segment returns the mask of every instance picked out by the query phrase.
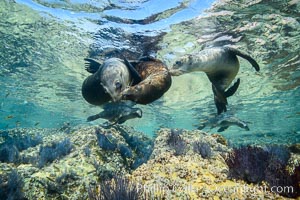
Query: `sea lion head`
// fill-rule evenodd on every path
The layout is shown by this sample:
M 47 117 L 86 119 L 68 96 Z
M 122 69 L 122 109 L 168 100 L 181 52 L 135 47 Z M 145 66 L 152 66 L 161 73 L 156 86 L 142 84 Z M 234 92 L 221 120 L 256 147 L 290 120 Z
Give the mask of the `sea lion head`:
M 117 101 L 121 100 L 122 94 L 121 96 L 122 91 L 130 85 L 130 79 L 131 81 L 130 73 L 127 67 L 121 59 L 115 58 L 111 58 L 106 60 L 103 64 L 101 72 L 100 79 L 101 84 L 107 93 L 111 96 L 112 100 L 116 102 Z
M 250 129 L 247 124 L 248 123 L 246 123 L 242 121 L 240 121 L 237 125 L 242 128 L 248 131 L 250 130 Z
M 187 72 L 189 68 L 189 66 L 193 64 L 192 57 L 192 55 L 188 54 L 189 55 L 185 55 L 181 57 L 175 62 L 170 70 L 171 71 L 169 71 L 172 76 L 178 76 L 183 74 Z
M 133 108 L 127 107 L 127 109 L 124 109 L 123 113 L 122 113 L 120 118 L 117 121 L 118 124 L 122 124 L 126 121 L 130 119 L 138 118 L 142 118 L 142 110 L 139 108 Z

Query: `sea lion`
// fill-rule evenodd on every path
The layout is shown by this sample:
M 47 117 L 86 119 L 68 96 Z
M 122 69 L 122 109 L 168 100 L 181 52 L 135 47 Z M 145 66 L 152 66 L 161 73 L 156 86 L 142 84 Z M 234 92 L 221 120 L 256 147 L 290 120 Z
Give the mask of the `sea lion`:
M 227 113 L 223 113 L 211 119 L 205 120 L 207 121 L 203 123 L 197 128 L 200 130 L 201 130 L 207 126 L 210 126 L 212 130 L 212 128 L 214 128 L 218 127 L 220 128 L 216 131 L 218 132 L 222 132 L 229 128 L 229 126 L 237 126 L 246 130 L 247 131 L 249 131 L 250 130 L 247 124 L 247 122 L 243 121 L 232 115 L 226 114 Z
M 142 116 L 142 110 L 139 108 L 134 108 L 135 103 L 130 101 L 122 101 L 118 102 L 111 102 L 104 105 L 103 108 L 104 110 L 98 114 L 94 115 L 91 116 L 87 118 L 87 121 L 91 121 L 95 120 L 99 118 L 107 119 L 110 123 L 109 125 L 111 126 L 117 124 L 121 124 L 130 119 L 137 118 L 141 118 Z
M 201 51 L 196 54 L 182 56 L 178 61 L 177 60 L 170 71 L 170 75 L 177 76 L 186 73 L 192 72 L 199 71 L 205 72 L 209 79 L 212 84 L 212 88 L 214 95 L 214 99 L 218 114 L 220 114 L 227 111 L 226 104 L 227 106 L 227 98 L 235 93 L 239 85 L 240 81 L 239 78 L 236 83 L 226 91 L 225 90 L 229 87 L 233 80 L 236 76 L 239 70 L 239 62 L 237 56 L 239 56 L 249 61 L 256 71 L 259 71 L 259 66 L 255 60 L 248 55 L 240 51 L 230 47 L 214 47 L 216 48 L 211 48 Z
M 111 100 L 116 101 L 121 101 L 121 92 L 132 83 L 138 83 L 141 79 L 136 71 L 127 60 L 122 60 L 118 58 L 110 58 L 104 61 L 103 65 L 98 61 L 90 58 L 86 58 L 87 64 L 86 70 L 93 74 L 86 78 L 82 86 L 82 94 L 86 101 L 94 105 L 101 105 Z
M 158 99 L 170 88 L 172 80 L 171 81 L 171 76 L 168 69 L 163 62 L 159 60 L 152 57 L 147 56 L 140 59 L 136 62 L 131 62 L 131 63 L 141 77 L 142 81 L 135 85 L 129 87 L 125 89 L 122 93 L 122 100 L 130 100 L 140 104 L 148 104 Z

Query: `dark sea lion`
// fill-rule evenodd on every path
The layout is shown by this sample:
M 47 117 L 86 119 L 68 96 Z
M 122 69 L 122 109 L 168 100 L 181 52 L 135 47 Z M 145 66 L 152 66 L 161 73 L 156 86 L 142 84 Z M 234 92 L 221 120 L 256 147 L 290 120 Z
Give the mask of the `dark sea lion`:
M 101 83 L 99 74 L 95 74 L 95 73 L 86 78 L 83 83 L 82 86 L 82 95 L 87 102 L 91 104 L 100 106 L 101 105 L 111 100 L 111 98 L 109 94 L 108 94 L 100 83 Z
M 159 98 L 170 88 L 171 84 L 171 76 L 168 69 L 163 62 L 157 59 L 150 57 L 144 57 L 135 62 L 131 62 L 131 63 L 137 71 L 140 76 L 142 80 L 141 82 L 137 84 L 127 88 L 122 92 L 122 100 L 130 100 L 140 104 L 147 104 L 153 102 Z
M 130 72 L 127 67 L 123 61 L 123 60 L 116 58 L 112 58 L 105 60 L 101 67 L 99 75 L 100 75 L 100 81 L 102 85 L 105 90 L 111 97 L 113 101 L 120 101 L 121 99 L 121 93 L 124 89 L 130 85 L 131 81 L 131 76 Z
M 249 61 L 256 71 L 259 71 L 259 66 L 255 60 L 248 55 L 240 51 L 230 47 L 216 47 L 201 51 L 196 54 L 182 56 L 178 61 L 177 60 L 170 71 L 170 75 L 177 76 L 186 73 L 192 72 L 199 71 L 205 72 L 211 82 L 214 95 L 214 99 L 218 114 L 222 113 L 227 111 L 226 104 L 227 106 L 227 98 L 235 93 L 239 85 L 240 81 L 239 78 L 236 83 L 226 91 L 236 76 L 239 70 L 240 65 L 237 56 L 239 56 Z
M 104 110 L 98 114 L 94 115 L 91 116 L 87 118 L 87 121 L 92 121 L 100 118 L 107 119 L 110 123 L 110 125 L 119 124 L 121 124 L 130 119 L 137 118 L 141 118 L 142 116 L 142 110 L 139 108 L 134 108 L 135 103 L 130 101 L 126 101 L 126 102 L 121 101 L 119 102 L 111 102 L 104 105 L 103 108 Z
M 101 105 L 111 100 L 116 101 L 121 101 L 121 92 L 126 88 L 133 82 L 138 82 L 140 78 L 135 70 L 127 60 L 124 61 L 118 58 L 112 58 L 105 60 L 103 64 L 96 60 L 90 58 L 86 58 L 87 64 L 86 70 L 93 74 L 85 79 L 82 86 L 82 94 L 86 101 L 94 105 Z
M 250 130 L 248 126 L 247 122 L 243 121 L 232 115 L 226 114 L 227 113 L 223 113 L 213 118 L 208 120 L 200 126 L 199 125 L 198 129 L 201 130 L 207 126 L 210 126 L 212 130 L 212 128 L 214 128 L 218 127 L 220 128 L 216 131 L 218 132 L 222 132 L 229 128 L 231 126 L 237 126 L 246 130 L 247 131 L 249 131 Z

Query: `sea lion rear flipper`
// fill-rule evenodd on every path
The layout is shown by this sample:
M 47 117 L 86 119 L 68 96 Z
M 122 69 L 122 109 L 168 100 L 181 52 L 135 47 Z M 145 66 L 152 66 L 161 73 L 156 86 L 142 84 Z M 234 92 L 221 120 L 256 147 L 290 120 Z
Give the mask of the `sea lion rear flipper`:
M 227 99 L 224 92 L 220 89 L 219 89 L 213 84 L 212 83 L 212 88 L 214 95 L 214 100 L 217 110 L 218 115 L 222 113 L 222 112 L 226 112 L 227 110 L 226 106 L 228 103 L 227 104 Z
M 200 130 L 204 129 L 206 126 L 205 124 L 202 124 L 198 126 L 197 129 Z
M 91 58 L 85 58 L 83 59 L 88 62 L 85 63 L 86 67 L 87 68 L 85 68 L 88 72 L 93 73 L 97 72 L 100 67 L 101 67 L 101 63 L 98 63 L 100 62 Z
M 236 49 L 229 47 L 225 47 L 230 51 L 234 53 L 234 54 L 239 56 L 249 61 L 253 67 L 254 67 L 257 72 L 258 70 L 259 72 L 260 68 L 258 64 L 253 58 L 246 54 Z
M 229 126 L 225 126 L 220 128 L 216 131 L 218 132 L 222 132 L 229 128 Z
M 234 86 L 232 86 L 226 91 L 225 91 L 224 95 L 225 93 L 225 97 L 229 97 L 233 95 L 237 90 L 239 86 L 240 82 L 240 80 L 238 77 L 237 81 L 232 85 Z
M 124 57 L 124 59 L 123 57 L 125 63 L 128 68 L 131 75 L 132 75 L 133 81 L 133 85 L 135 85 L 142 81 L 142 79 L 138 72 L 137 71 L 129 61 Z

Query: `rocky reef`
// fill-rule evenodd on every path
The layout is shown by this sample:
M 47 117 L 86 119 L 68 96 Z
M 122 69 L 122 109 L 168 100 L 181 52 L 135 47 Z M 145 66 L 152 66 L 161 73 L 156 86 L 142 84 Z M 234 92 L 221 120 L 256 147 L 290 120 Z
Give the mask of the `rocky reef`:
M 190 131 L 178 129 L 160 129 L 157 133 L 155 139 L 147 137 L 142 133 L 125 126 L 118 126 L 108 129 L 104 129 L 99 126 L 60 129 L 14 129 L 1 131 L 0 146 L 0 183 L 1 199 L 117 199 L 121 197 L 125 199 L 255 199 L 282 199 L 299 196 L 299 186 L 293 185 L 294 193 L 272 192 L 270 186 L 277 186 L 273 181 L 281 177 L 279 184 L 282 188 L 287 184 L 298 184 L 300 179 L 299 166 L 299 154 L 290 152 L 288 148 L 272 148 L 246 147 L 233 149 L 227 146 L 225 139 L 219 135 L 211 135 L 199 130 Z
M 71 129 L 14 129 L 1 131 L 0 156 L 0 191 L 4 191 L 1 199 L 54 199 L 58 198 L 63 199 L 88 199 L 88 189 L 101 180 L 111 179 L 115 174 L 129 174 L 134 169 L 143 163 L 147 161 L 151 154 L 153 147 L 153 143 L 151 139 L 127 127 L 121 127 L 109 129 L 104 129 L 95 125 L 95 127 L 84 127 Z M 29 148 L 19 148 L 20 144 L 24 144 L 24 138 L 32 138 L 25 141 Z M 28 142 L 38 137 L 38 142 Z M 18 198 L 14 197 L 18 194 Z
M 236 161 L 236 166 L 229 165 L 229 160 L 235 159 L 233 155 L 237 150 L 227 147 L 224 138 L 219 135 L 210 135 L 201 131 L 194 131 L 161 129 L 157 134 L 151 159 L 133 172 L 132 178 L 142 186 L 147 197 L 146 199 L 284 199 L 286 198 L 270 191 L 271 184 L 262 181 L 252 182 L 247 181 L 244 176 L 231 176 L 236 167 L 243 167 L 244 171 L 248 171 L 245 165 L 249 164 L 250 169 L 259 168 L 260 163 L 254 163 L 267 158 L 272 159 L 279 158 L 288 159 L 295 162 L 295 157 L 291 157 L 282 155 L 285 151 L 279 148 L 277 152 L 273 151 L 264 157 L 258 154 L 248 160 L 244 159 L 247 156 L 241 156 L 245 163 L 241 160 L 239 165 Z M 295 165 L 285 165 L 284 167 L 290 166 L 294 171 L 290 173 L 293 180 L 299 183 L 299 170 Z M 295 197 L 299 195 L 299 185 L 293 185 L 294 194 L 283 194 L 291 197 Z M 265 170 L 270 179 L 283 172 L 270 170 Z M 177 145 L 168 141 L 180 132 L 180 139 L 176 139 Z M 297 164 L 299 169 L 299 158 L 300 157 L 296 156 Z M 253 176 L 257 176 L 253 171 L 249 171 Z M 181 153 L 178 154 L 179 148 Z M 285 175 L 288 176 L 287 170 Z M 249 153 L 245 150 L 245 154 Z M 273 164 L 277 163 L 274 160 Z M 290 180 L 288 178 L 283 180 Z

